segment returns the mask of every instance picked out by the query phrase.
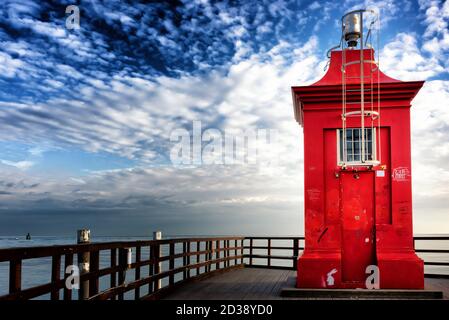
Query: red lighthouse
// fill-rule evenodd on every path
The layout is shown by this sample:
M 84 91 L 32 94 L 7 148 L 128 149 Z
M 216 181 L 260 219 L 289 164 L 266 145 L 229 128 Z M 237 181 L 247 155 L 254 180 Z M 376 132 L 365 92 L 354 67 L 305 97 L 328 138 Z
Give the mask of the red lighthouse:
M 327 72 L 321 80 L 309 86 L 292 87 L 295 117 L 304 130 L 304 161 L 305 249 L 298 261 L 297 288 L 366 288 L 366 278 L 375 271 L 380 288 L 422 289 L 424 285 L 423 261 L 415 255 L 413 238 L 412 213 L 410 120 L 411 102 L 422 86 L 424 81 L 403 82 L 389 77 L 380 71 L 378 54 L 374 52 L 372 44 L 378 32 L 378 16 L 371 10 L 357 10 L 342 17 L 342 36 L 340 46 L 330 51 L 330 64 Z

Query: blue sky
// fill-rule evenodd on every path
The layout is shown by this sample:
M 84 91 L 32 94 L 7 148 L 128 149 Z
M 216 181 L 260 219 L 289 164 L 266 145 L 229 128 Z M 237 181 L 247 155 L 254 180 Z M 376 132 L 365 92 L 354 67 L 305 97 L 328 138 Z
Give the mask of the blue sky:
M 303 183 L 302 178 L 302 132 L 294 121 L 289 86 L 309 84 L 323 76 L 326 62 L 325 51 L 339 42 L 340 33 L 339 18 L 348 10 L 368 7 L 380 9 L 382 25 L 380 48 L 381 67 L 386 74 L 402 80 L 426 80 L 425 86 L 413 103 L 412 122 L 415 232 L 444 232 L 448 230 L 449 182 L 449 58 L 449 1 L 384 1 L 186 1 L 145 4 L 138 1 L 55 1 L 5 0 L 0 9 L 0 234 L 70 234 L 80 227 L 88 226 L 98 234 L 148 234 L 155 229 L 163 229 L 166 233 L 205 234 L 257 233 L 264 234 L 302 234 Z M 270 156 L 280 157 L 277 166 L 268 168 L 260 165 L 206 165 L 184 168 L 174 167 L 170 161 L 170 133 L 177 128 L 191 129 L 193 120 L 201 120 L 204 128 L 239 130 L 267 128 L 279 131 L 279 142 L 265 151 Z M 80 28 L 70 30 L 65 27 L 67 6 L 73 4 L 80 8 Z

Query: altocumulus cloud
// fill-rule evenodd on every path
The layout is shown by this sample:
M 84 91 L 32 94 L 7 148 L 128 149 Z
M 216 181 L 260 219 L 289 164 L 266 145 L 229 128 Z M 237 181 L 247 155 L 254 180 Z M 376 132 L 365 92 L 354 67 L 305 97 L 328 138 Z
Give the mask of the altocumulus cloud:
M 32 226 L 31 221 L 47 232 L 43 225 L 62 226 L 60 230 L 70 232 L 81 223 L 95 226 L 104 232 L 129 233 L 143 232 L 157 224 L 169 232 L 226 233 L 301 233 L 302 193 L 302 132 L 293 119 L 289 86 L 309 84 L 321 76 L 326 63 L 324 53 L 338 38 L 337 20 L 342 12 L 333 2 L 304 3 L 273 1 L 238 4 L 199 2 L 145 4 L 125 1 L 80 1 L 81 29 L 73 31 L 64 29 L 66 3 L 7 1 L 0 15 L 1 68 L 0 139 L 5 142 L 29 145 L 28 158 L 2 159 L 0 189 L 0 232 L 16 232 Z M 381 63 L 385 72 L 403 80 L 428 79 L 427 83 L 413 105 L 413 152 L 416 232 L 443 232 L 448 226 L 444 215 L 449 203 L 448 188 L 444 185 L 449 175 L 448 100 L 446 32 L 435 26 L 448 24 L 447 3 L 381 1 L 377 3 L 392 33 L 383 46 Z M 204 128 L 239 130 L 266 128 L 278 130 L 278 143 L 261 148 L 263 156 L 279 159 L 275 166 L 254 165 L 174 167 L 169 163 L 170 133 L 177 128 L 191 129 L 192 120 L 201 120 Z M 56 175 L 32 168 L 48 161 L 46 150 L 65 150 L 78 149 L 87 154 L 105 153 L 130 160 L 131 167 L 92 169 L 86 164 L 85 170 L 78 174 L 62 170 Z M 400 8 L 405 9 L 405 18 L 415 22 L 418 13 L 421 24 L 411 29 L 395 24 L 394 17 Z M 347 0 L 342 6 L 348 10 L 357 4 Z

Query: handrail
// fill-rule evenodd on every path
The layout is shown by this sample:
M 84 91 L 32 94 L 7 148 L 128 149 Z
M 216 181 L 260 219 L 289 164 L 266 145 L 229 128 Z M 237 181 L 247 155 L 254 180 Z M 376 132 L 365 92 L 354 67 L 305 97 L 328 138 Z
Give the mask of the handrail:
M 66 287 L 66 281 L 70 275 L 65 273 L 62 279 L 60 275 L 68 266 L 78 264 L 78 256 L 86 252 L 90 252 L 90 271 L 79 276 L 80 283 L 89 281 L 89 300 L 124 299 L 125 293 L 134 290 L 134 299 L 155 299 L 168 290 L 172 290 L 180 284 L 188 281 L 215 273 L 244 267 L 296 270 L 298 255 L 304 248 L 304 236 L 275 236 L 271 237 L 257 236 L 235 236 L 233 237 L 203 237 L 113 242 L 0 249 L 0 262 L 9 262 L 9 293 L 0 297 L 0 300 L 30 299 L 49 294 L 52 300 L 59 300 L 61 296 L 65 300 L 72 300 L 72 289 Z M 38 258 L 51 258 L 51 282 L 28 288 L 22 288 L 22 267 L 23 261 Z M 449 241 L 449 236 L 415 236 L 413 241 Z M 449 254 L 449 249 L 439 249 L 417 248 L 416 253 L 432 253 Z M 103 277 L 110 277 L 110 284 L 106 290 L 99 291 L 99 279 Z M 433 261 L 424 261 L 425 266 L 449 267 L 449 262 Z M 426 277 L 438 277 L 449 278 L 448 274 L 426 273 Z M 132 261 L 127 261 L 127 252 L 130 247 L 136 258 Z M 103 254 L 108 253 L 109 266 L 101 265 Z M 130 270 L 135 270 L 133 279 L 126 279 Z M 292 254 L 282 254 L 289 250 Z M 182 244 L 182 251 L 178 249 Z M 141 296 L 143 290 L 147 291 Z
M 414 236 L 414 240 L 449 240 L 449 236 Z
M 148 299 L 157 294 L 163 289 L 177 285 L 177 283 L 202 276 L 209 273 L 243 267 L 244 237 L 197 237 L 193 238 L 178 238 L 159 240 L 114 242 L 17 248 L 0 249 L 0 262 L 9 261 L 9 294 L 0 296 L 0 300 L 30 299 L 49 294 L 52 300 L 59 300 L 61 291 L 63 291 L 63 300 L 72 300 L 72 289 L 66 287 L 66 281 L 70 275 L 65 273 L 63 278 L 60 277 L 61 269 L 73 265 L 74 256 L 89 252 L 90 256 L 90 271 L 79 276 L 80 283 L 89 281 L 89 292 L 88 299 L 123 299 L 126 292 L 134 290 L 134 299 Z M 51 266 L 51 282 L 30 288 L 22 289 L 22 264 L 24 260 L 51 257 L 52 261 Z M 99 292 L 99 279 L 106 276 L 110 276 L 110 287 L 104 291 Z M 100 268 L 100 253 L 109 253 L 110 266 Z M 127 254 L 130 247 L 135 255 L 134 261 L 127 261 Z M 134 279 L 126 279 L 129 270 L 135 270 Z M 169 268 L 162 270 L 160 265 L 165 262 L 169 264 Z M 148 292 L 141 298 L 140 294 L 145 285 Z M 147 253 L 146 259 L 142 256 L 144 249 Z M 182 244 L 182 251 L 177 250 L 177 246 Z M 149 270 L 142 275 L 143 267 Z M 64 266 L 60 263 L 64 257 Z M 165 280 L 168 284 L 160 281 Z
M 246 266 L 260 268 L 267 267 L 292 270 L 297 270 L 296 261 L 300 251 L 305 249 L 304 248 L 295 243 L 299 240 L 304 240 L 304 237 L 246 237 L 246 239 L 259 240 L 266 240 L 268 245 L 255 244 L 254 241 L 250 241 L 249 246 L 245 246 L 245 249 L 248 249 L 249 253 L 245 255 L 249 262 Z M 449 241 L 449 236 L 414 236 L 414 241 Z M 290 256 L 274 256 L 270 254 L 254 253 L 254 250 L 263 250 L 267 253 L 273 250 L 289 250 L 294 253 Z M 449 245 L 447 249 L 415 249 L 415 252 L 420 253 L 432 253 L 449 254 Z M 293 240 L 294 244 L 292 245 L 280 247 L 281 246 L 272 246 L 271 239 L 282 240 Z M 434 261 L 424 261 L 424 266 L 442 266 L 449 267 L 449 256 L 448 254 L 447 259 L 448 262 Z M 449 278 L 449 274 L 437 273 L 425 273 L 425 277 L 430 277 Z M 276 265 L 271 264 L 273 260 L 291 260 L 293 264 L 287 265 L 284 263 Z M 255 258 L 265 260 L 266 264 L 257 264 L 253 262 Z
M 77 253 L 81 252 L 123 248 L 127 247 L 141 247 L 150 246 L 157 243 L 161 245 L 175 243 L 182 243 L 187 241 L 191 242 L 200 241 L 212 241 L 223 240 L 244 239 L 244 237 L 197 237 L 193 238 L 176 238 L 160 240 L 149 240 L 127 241 L 104 242 L 70 245 L 60 245 L 32 247 L 21 247 L 0 249 L 0 262 L 7 261 L 9 260 L 11 256 L 22 259 L 28 259 L 46 257 L 55 254 Z

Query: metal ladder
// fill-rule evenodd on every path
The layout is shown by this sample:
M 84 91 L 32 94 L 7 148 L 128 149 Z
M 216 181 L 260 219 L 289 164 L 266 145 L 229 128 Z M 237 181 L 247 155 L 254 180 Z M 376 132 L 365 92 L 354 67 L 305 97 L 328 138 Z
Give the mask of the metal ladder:
M 351 165 L 375 165 L 379 164 L 381 159 L 380 119 L 380 83 L 379 52 L 376 56 L 370 49 L 370 56 L 367 60 L 365 57 L 365 48 L 372 49 L 373 32 L 373 28 L 377 22 L 378 29 L 375 33 L 377 37 L 377 49 L 379 46 L 380 16 L 373 10 L 357 10 L 346 13 L 342 18 L 342 39 L 341 43 L 342 57 L 342 112 L 341 116 L 342 122 L 343 153 L 342 166 L 345 168 L 348 162 L 347 147 L 347 118 L 360 116 L 361 139 L 360 148 L 360 163 L 351 163 Z M 344 36 L 345 28 L 344 21 L 347 16 L 358 14 L 360 19 L 360 39 L 358 46 L 360 50 L 360 59 L 355 61 L 347 61 L 346 52 L 350 49 L 344 40 Z M 370 119 L 370 125 L 373 135 L 373 139 L 378 140 L 378 156 L 374 149 L 377 148 L 377 143 L 373 145 L 373 155 L 376 154 L 376 158 L 368 160 L 366 156 L 367 145 L 365 137 L 366 136 L 366 118 Z M 347 76 L 348 66 L 360 64 L 360 74 L 357 76 Z M 366 36 L 364 38 L 364 27 L 363 25 L 365 13 L 372 15 Z M 360 100 L 356 101 L 348 101 L 348 93 L 353 93 L 360 92 Z M 361 109 L 348 112 L 347 105 L 359 105 Z M 356 89 L 351 81 L 351 86 L 348 90 L 348 80 L 357 79 L 356 83 L 360 87 Z M 369 64 L 368 72 L 365 72 L 365 64 Z M 377 94 L 377 105 L 375 106 L 374 95 Z M 377 127 L 377 139 L 373 131 Z M 377 80 L 375 81 L 374 76 L 377 72 Z M 366 94 L 369 95 L 367 100 Z

